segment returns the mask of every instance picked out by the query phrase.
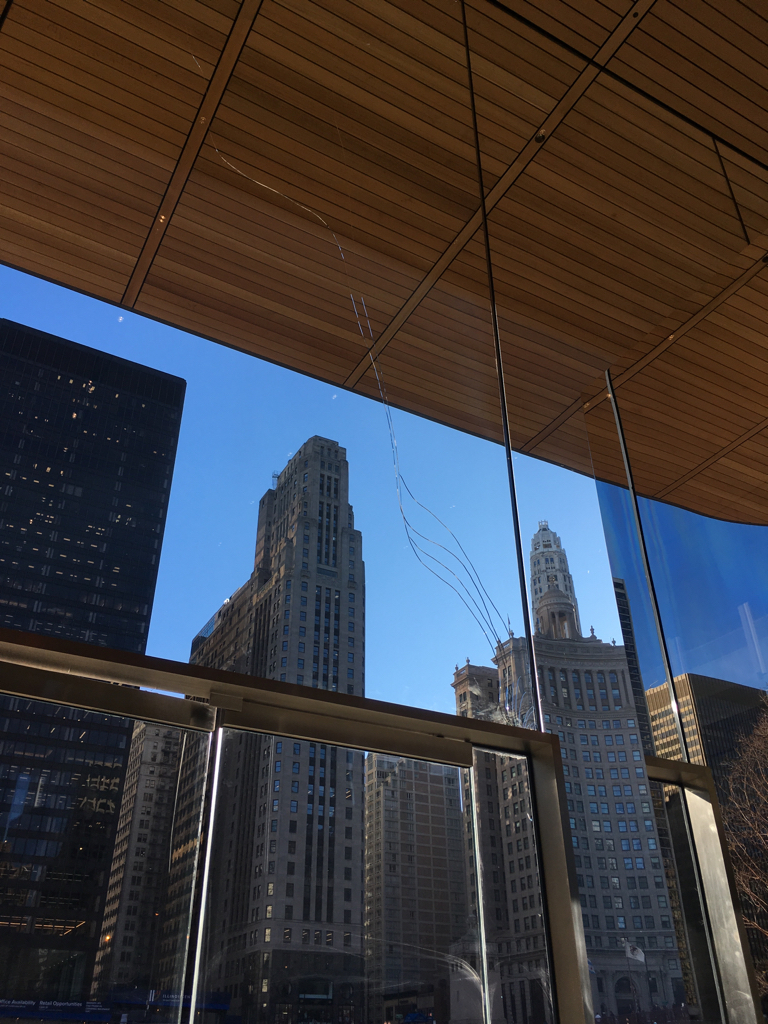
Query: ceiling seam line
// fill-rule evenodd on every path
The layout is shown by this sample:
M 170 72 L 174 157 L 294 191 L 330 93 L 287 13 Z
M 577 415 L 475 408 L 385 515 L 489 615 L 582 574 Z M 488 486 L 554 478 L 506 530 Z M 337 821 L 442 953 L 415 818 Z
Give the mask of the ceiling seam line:
M 660 342 L 626 369 L 617 375 L 613 382 L 615 389 L 626 383 L 666 351 L 678 340 L 705 319 L 742 288 L 765 267 L 768 256 L 764 255 L 760 258 L 694 314 L 675 331 Z M 545 427 L 521 447 L 520 452 L 529 453 L 581 409 L 586 413 L 607 399 L 609 395 L 607 388 L 601 388 L 592 398 L 585 401 L 578 399 L 563 411 Z
M 688 473 L 653 495 L 654 499 L 660 500 L 692 479 L 745 443 L 768 427 L 768 416 L 756 425 L 743 433 L 736 439 L 720 449 L 717 453 L 702 462 Z
M 13 4 L 13 0 L 6 0 L 5 4 L 3 8 L 2 12 L 0 12 L 0 33 L 2 30 L 8 14 Z
M 601 73 L 601 65 L 593 59 L 582 69 L 574 80 L 485 197 L 486 214 L 491 212 L 510 190 L 532 162 L 544 142 L 558 128 Z M 384 329 L 343 382 L 344 387 L 354 388 L 368 371 L 372 354 L 378 358 L 403 325 L 480 227 L 482 210 L 478 208 L 464 224 Z M 628 12 L 619 22 L 598 51 L 598 55 L 607 49 L 606 60 L 611 58 L 642 20 L 639 12 Z M 644 16 L 653 6 L 656 0 L 637 0 L 635 7 L 641 9 Z
M 730 195 L 741 229 L 744 238 L 748 246 L 751 244 L 750 239 L 741 212 L 740 207 L 736 199 L 732 184 L 726 169 L 717 139 L 713 139 L 713 145 L 719 161 L 720 167 Z
M 130 309 L 134 308 L 153 263 L 206 139 L 211 126 L 262 5 L 263 0 L 242 0 L 218 59 L 169 180 L 120 301 L 121 305 Z
M 606 66 L 601 66 L 601 72 L 610 78 L 687 125 L 708 137 L 714 142 L 727 147 L 761 169 L 768 172 L 768 164 L 712 131 L 688 115 L 683 113 Z M 524 25 L 572 55 L 577 57 L 589 64 L 594 64 L 595 60 L 571 44 L 509 8 L 499 0 L 486 0 L 486 2 L 502 11 L 514 20 Z

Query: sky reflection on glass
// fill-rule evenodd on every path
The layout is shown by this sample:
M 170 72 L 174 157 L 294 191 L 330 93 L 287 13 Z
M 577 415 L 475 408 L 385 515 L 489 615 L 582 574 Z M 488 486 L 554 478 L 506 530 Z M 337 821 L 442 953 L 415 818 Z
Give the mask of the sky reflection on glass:
M 768 676 L 768 529 L 711 519 L 668 504 L 641 498 L 639 502 L 649 559 L 666 638 L 673 674 L 696 673 L 764 689 Z M 645 687 L 664 682 L 664 674 L 632 522 L 628 491 L 600 482 L 598 490 L 613 574 L 626 580 Z

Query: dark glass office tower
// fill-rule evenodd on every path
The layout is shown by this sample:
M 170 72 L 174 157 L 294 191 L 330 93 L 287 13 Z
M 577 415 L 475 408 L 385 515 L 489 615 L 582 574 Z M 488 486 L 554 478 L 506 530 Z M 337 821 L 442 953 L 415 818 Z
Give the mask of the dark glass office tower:
M 181 379 L 6 320 L 0 320 L 0 597 L 0 625 L 142 653 L 145 647 L 186 384 Z
M 146 644 L 185 389 L 181 379 L 8 321 L 0 320 L 0 626 L 143 653 Z M 127 719 L 4 696 L 0 705 L 0 999 L 83 1002 L 82 1020 L 92 1012 L 84 1007 L 90 993 L 135 723 Z

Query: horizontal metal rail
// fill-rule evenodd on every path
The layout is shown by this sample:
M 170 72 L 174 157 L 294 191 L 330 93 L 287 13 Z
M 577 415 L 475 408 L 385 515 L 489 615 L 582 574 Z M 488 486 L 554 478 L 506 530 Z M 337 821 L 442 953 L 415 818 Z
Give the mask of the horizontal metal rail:
M 477 748 L 528 758 L 536 809 L 539 860 L 547 898 L 553 977 L 560 1020 L 593 1022 L 591 992 L 575 869 L 570 850 L 570 832 L 558 738 L 545 733 L 221 671 L 0 628 L 0 693 L 197 730 L 212 731 L 218 722 L 221 727 L 293 737 L 471 769 Z M 645 763 L 648 779 L 683 789 L 712 941 L 728 1012 L 728 1024 L 755 1024 L 761 1017 L 755 980 L 712 776 L 708 767 L 647 756 Z

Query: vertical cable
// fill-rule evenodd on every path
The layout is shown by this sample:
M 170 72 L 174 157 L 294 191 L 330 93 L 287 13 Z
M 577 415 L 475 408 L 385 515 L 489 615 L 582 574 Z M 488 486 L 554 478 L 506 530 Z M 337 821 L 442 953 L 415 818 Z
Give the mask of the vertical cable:
M 534 696 L 533 705 L 536 730 L 543 731 L 544 720 L 537 672 L 520 526 L 516 484 L 512 454 L 502 352 L 495 294 L 495 287 L 482 168 L 482 162 L 478 128 L 465 1 L 461 0 L 461 8 L 479 194 L 493 336 L 504 444 L 507 468 L 518 575 L 530 678 Z M 480 909 L 480 935 L 484 983 L 483 1004 L 486 1021 L 491 1014 L 483 908 L 483 896 L 478 873 L 478 897 Z M 541 886 L 542 911 L 549 977 L 553 977 L 551 958 L 551 943 L 546 890 Z M 529 792 L 534 835 L 538 836 L 538 806 L 534 789 L 529 784 Z M 476 867 L 480 867 L 478 826 L 475 795 L 473 785 L 473 823 L 475 830 Z M 550 983 L 551 1005 L 555 1020 L 558 1016 L 556 989 Z M 470 775 L 474 784 L 474 768 Z
M 462 19 L 477 170 L 483 235 L 488 281 L 489 297 L 504 443 L 508 477 L 519 585 L 520 589 L 524 627 L 529 663 L 530 678 L 534 693 L 535 727 L 538 731 L 543 731 L 543 718 L 537 674 L 523 552 L 511 445 L 502 353 L 496 304 L 492 257 L 490 244 L 478 127 L 465 3 L 461 0 Z
M 638 541 L 647 589 L 650 597 L 655 627 L 660 648 L 670 696 L 670 702 L 681 751 L 681 759 L 685 762 L 690 761 L 686 740 L 680 716 L 678 700 L 662 622 L 648 556 L 632 471 L 618 404 L 610 372 L 605 370 L 606 383 L 613 411 L 630 497 L 636 534 Z

